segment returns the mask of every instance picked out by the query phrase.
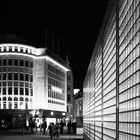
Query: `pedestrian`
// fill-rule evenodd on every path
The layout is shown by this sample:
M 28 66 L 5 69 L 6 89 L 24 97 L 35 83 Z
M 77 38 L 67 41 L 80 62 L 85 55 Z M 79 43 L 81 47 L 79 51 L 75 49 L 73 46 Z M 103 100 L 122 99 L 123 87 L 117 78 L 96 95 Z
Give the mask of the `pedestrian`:
M 68 123 L 68 132 L 70 135 L 71 125 L 71 120 L 69 120 Z
M 31 117 L 30 122 L 29 126 L 30 124 L 31 133 L 34 134 L 34 133 L 33 129 L 35 125 L 33 119 Z
M 51 140 L 52 140 L 53 134 L 53 123 L 50 123 L 48 127 L 49 134 L 51 138 Z
M 44 119 L 43 128 L 43 133 L 45 136 L 46 132 L 47 124 L 45 120 Z
M 61 134 L 63 134 L 63 130 L 64 124 L 62 120 L 61 119 L 60 126 L 60 130 Z
M 55 138 L 59 137 L 59 124 L 57 122 L 54 126 L 53 131 L 53 135 Z

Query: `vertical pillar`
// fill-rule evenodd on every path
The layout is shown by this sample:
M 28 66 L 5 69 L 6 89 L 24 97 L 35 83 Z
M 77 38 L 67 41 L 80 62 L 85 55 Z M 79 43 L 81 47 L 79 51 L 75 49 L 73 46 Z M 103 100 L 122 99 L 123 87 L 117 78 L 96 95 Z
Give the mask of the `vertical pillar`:
M 119 0 L 116 0 L 116 140 L 119 140 Z

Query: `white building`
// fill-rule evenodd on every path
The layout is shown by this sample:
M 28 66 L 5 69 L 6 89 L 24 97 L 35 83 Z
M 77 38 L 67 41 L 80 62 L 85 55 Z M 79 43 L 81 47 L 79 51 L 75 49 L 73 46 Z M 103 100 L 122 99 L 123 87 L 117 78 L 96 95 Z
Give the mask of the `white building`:
M 58 57 L 53 57 L 54 55 L 49 52 L 44 48 L 36 48 L 32 46 L 16 43 L 11 43 L 7 42 L 9 43 L 4 43 L 0 44 L 0 107 L 1 115 L 4 110 L 13 110 L 16 112 L 22 109 L 25 111 L 31 111 L 44 110 L 44 116 L 47 117 L 54 115 L 54 117 L 60 117 L 66 113 L 67 109 L 67 72 L 69 71 L 68 64 L 64 61 L 63 61 Z

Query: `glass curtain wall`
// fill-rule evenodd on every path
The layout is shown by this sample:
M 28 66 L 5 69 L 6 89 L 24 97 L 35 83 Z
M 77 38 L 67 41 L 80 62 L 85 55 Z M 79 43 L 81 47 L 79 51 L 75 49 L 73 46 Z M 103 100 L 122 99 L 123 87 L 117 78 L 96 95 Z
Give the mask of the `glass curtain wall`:
M 105 29 L 102 28 L 102 33 L 99 37 L 96 44 L 87 72 L 83 85 L 83 122 L 84 138 L 92 140 L 102 140 L 100 139 L 109 140 L 140 140 L 140 0 L 115 0 L 119 3 L 117 11 L 116 8 L 115 1 L 112 5 L 112 9 L 109 15 L 109 17 L 104 19 L 108 21 L 105 22 Z M 118 17 L 115 16 L 118 14 Z

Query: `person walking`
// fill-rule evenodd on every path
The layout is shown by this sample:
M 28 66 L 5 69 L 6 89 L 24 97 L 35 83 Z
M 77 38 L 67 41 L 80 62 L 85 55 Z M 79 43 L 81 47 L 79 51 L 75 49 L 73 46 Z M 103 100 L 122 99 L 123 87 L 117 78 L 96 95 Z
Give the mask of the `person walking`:
M 52 140 L 53 134 L 53 123 L 50 123 L 48 127 L 49 134 L 51 138 L 51 140 Z
M 45 136 L 46 132 L 47 124 L 45 120 L 44 119 L 43 128 L 43 133 Z

